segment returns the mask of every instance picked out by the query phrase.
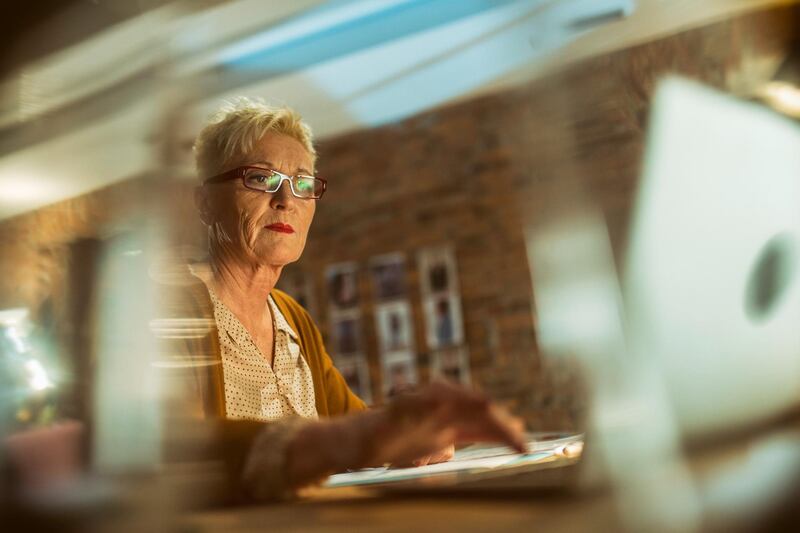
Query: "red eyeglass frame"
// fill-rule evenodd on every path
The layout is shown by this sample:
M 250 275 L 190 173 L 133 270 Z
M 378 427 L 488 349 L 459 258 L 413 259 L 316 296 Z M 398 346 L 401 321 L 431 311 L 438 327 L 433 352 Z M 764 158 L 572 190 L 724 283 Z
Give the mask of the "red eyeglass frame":
M 208 184 L 219 183 L 239 178 L 245 188 L 259 192 L 268 192 L 258 189 L 248 187 L 245 181 L 246 172 L 251 169 L 268 171 L 273 172 L 285 177 L 292 178 L 299 176 L 311 177 L 322 182 L 322 190 L 318 197 L 304 198 L 306 197 L 300 197 L 295 194 L 291 180 L 290 181 L 290 186 L 293 196 L 302 199 L 312 199 L 317 200 L 321 199 L 327 189 L 327 180 L 320 177 L 306 174 L 288 175 L 271 168 L 258 166 L 247 165 L 234 168 L 230 170 L 208 178 L 203 181 L 204 185 Z

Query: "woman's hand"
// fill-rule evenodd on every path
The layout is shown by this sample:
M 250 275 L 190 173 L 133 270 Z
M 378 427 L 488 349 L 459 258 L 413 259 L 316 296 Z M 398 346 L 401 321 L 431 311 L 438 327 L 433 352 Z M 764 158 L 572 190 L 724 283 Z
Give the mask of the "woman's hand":
M 442 450 L 431 455 L 426 456 L 413 460 L 413 466 L 422 466 L 446 462 L 453 458 L 455 451 L 455 447 L 453 443 Z
M 520 452 L 525 451 L 522 422 L 492 402 L 484 394 L 447 382 L 436 382 L 415 392 L 399 396 L 384 408 L 371 410 L 327 421 L 309 424 L 297 437 L 290 447 L 287 462 L 287 472 L 291 486 L 299 487 L 338 471 L 390 464 L 425 464 L 449 459 L 452 455 L 453 445 L 468 442 L 495 442 L 505 444 Z
M 398 464 L 409 464 L 436 455 L 458 443 L 483 441 L 503 443 L 519 451 L 524 451 L 525 447 L 521 423 L 482 394 L 464 387 L 441 381 L 415 392 L 400 396 L 383 409 L 368 412 L 350 421 L 364 441 L 361 457 L 356 458 L 356 466 L 373 466 L 387 463 Z
M 342 451 L 340 467 L 352 469 L 386 464 L 405 465 L 415 464 L 419 465 L 447 460 L 452 456 L 454 444 L 469 442 L 496 442 L 505 444 L 519 451 L 525 450 L 522 422 L 492 402 L 484 394 L 442 380 L 414 392 L 404 394 L 396 398 L 386 407 L 357 414 L 334 421 L 338 428 L 337 442 L 349 445 L 337 447 Z

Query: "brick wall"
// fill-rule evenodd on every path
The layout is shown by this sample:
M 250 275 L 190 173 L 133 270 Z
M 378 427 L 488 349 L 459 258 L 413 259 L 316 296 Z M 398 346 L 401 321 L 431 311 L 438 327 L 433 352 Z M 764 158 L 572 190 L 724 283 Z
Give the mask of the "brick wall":
M 657 79 L 668 73 L 681 73 L 717 87 L 738 89 L 756 81 L 755 66 L 783 53 L 797 30 L 797 9 L 781 8 L 739 17 L 572 65 L 528 86 L 435 110 L 389 126 L 351 134 L 320 143 L 320 170 L 330 181 L 330 191 L 320 204 L 306 251 L 300 262 L 288 268 L 305 272 L 314 280 L 321 328 L 327 332 L 324 268 L 338 261 L 357 261 L 364 266 L 371 256 L 402 250 L 408 255 L 410 290 L 419 347 L 424 347 L 423 322 L 414 252 L 427 245 L 450 243 L 455 246 L 459 272 L 466 338 L 470 350 L 473 380 L 478 385 L 524 414 L 533 428 L 579 427 L 584 399 L 576 372 L 568 360 L 544 358 L 537 351 L 530 276 L 525 253 L 522 225 L 548 206 L 549 193 L 570 177 L 581 181 L 606 217 L 614 253 L 619 260 L 624 252 L 629 216 L 644 143 L 648 103 Z M 36 310 L 48 296 L 58 301 L 67 265 L 66 245 L 78 238 L 106 234 L 113 225 L 128 223 L 145 201 L 139 182 L 131 181 L 0 223 L 1 258 L 0 308 L 24 305 Z M 203 234 L 192 213 L 190 185 L 178 184 L 169 187 L 170 206 L 182 241 L 202 246 Z M 375 389 L 378 384 L 377 341 L 371 316 L 370 287 L 364 270 L 361 280 L 365 332 Z M 419 361 L 425 368 L 427 355 L 420 352 Z

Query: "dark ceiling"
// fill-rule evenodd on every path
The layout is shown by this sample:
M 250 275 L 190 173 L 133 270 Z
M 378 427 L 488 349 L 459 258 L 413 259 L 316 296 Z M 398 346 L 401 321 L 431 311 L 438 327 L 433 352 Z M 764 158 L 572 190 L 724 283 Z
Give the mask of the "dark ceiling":
M 169 0 L 37 0 L 31 1 L 12 0 L 2 2 L 0 9 L 0 35 L 3 35 L 3 53 L 0 59 L 0 76 L 5 75 L 9 70 L 81 41 L 105 29 L 156 7 L 166 4 Z

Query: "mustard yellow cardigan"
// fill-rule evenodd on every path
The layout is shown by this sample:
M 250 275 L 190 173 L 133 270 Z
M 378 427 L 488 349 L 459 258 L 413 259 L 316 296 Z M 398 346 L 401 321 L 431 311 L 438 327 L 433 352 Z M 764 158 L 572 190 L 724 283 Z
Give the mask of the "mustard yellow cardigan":
M 189 405 L 194 399 L 195 405 L 187 408 L 191 414 L 204 418 L 215 417 L 226 419 L 223 368 L 217 329 L 214 320 L 213 304 L 204 283 L 195 277 L 182 277 L 180 283 L 172 285 L 174 289 L 166 304 L 168 318 L 185 319 L 197 319 L 208 325 L 204 334 L 187 335 L 169 350 L 170 355 L 196 361 L 201 360 L 202 364 L 191 365 L 194 383 L 189 386 L 194 392 L 184 399 Z M 305 309 L 284 292 L 274 289 L 270 294 L 291 327 L 298 335 L 301 352 L 311 370 L 317 412 L 320 417 L 330 417 L 366 409 L 365 403 L 352 392 L 325 349 L 320 332 Z
M 177 268 L 166 275 L 159 276 L 160 316 L 153 327 L 160 342 L 160 380 L 167 393 L 163 401 L 166 436 L 164 452 L 167 463 L 201 460 L 216 460 L 224 462 L 228 484 L 220 490 L 219 498 L 223 501 L 236 501 L 243 498 L 240 473 L 253 441 L 266 422 L 227 419 L 225 409 L 224 378 L 220 347 L 212 303 L 205 284 L 190 273 L 188 268 Z M 284 317 L 298 335 L 302 354 L 311 370 L 317 411 L 320 418 L 337 416 L 366 409 L 365 403 L 352 392 L 326 352 L 320 332 L 307 312 L 292 298 L 280 290 L 273 290 L 271 294 Z

